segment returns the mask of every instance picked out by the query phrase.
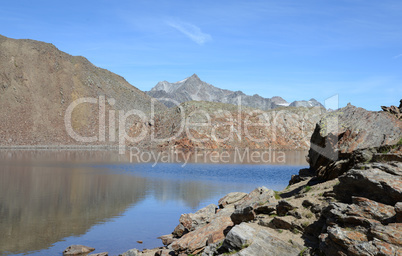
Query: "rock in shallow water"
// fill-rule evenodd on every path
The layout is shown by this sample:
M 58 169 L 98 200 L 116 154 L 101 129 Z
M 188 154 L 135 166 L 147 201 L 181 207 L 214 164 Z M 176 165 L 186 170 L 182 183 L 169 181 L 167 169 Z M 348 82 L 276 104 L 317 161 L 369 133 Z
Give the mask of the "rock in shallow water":
M 63 255 L 66 256 L 75 256 L 86 255 L 91 252 L 95 250 L 95 248 L 85 246 L 81 245 L 71 245 L 63 251 Z

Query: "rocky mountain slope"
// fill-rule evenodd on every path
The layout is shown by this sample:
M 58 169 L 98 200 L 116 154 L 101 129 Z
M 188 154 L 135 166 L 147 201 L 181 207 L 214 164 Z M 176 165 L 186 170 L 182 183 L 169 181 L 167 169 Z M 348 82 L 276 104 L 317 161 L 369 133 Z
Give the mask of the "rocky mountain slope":
M 261 186 L 248 194 L 235 192 L 230 193 L 219 200 L 217 205 L 211 204 L 194 213 L 180 215 L 178 226 L 170 234 L 160 237 L 165 247 L 141 251 L 133 249 L 122 254 L 123 256 L 174 255 L 201 255 L 205 256 L 224 255 L 253 256 L 313 255 L 357 256 L 362 255 L 402 255 L 402 122 L 395 113 L 381 112 L 371 112 L 351 106 L 348 106 L 330 114 L 340 120 L 339 129 L 328 130 L 329 116 L 324 116 L 318 124 L 311 138 L 311 144 L 322 141 L 322 138 L 329 138 L 328 144 L 339 157 L 335 157 L 315 148 L 310 150 L 310 168 L 300 170 L 299 175 L 294 175 L 287 188 L 279 193 Z M 319 164 L 311 159 L 318 159 L 314 156 L 321 153 Z M 321 166 L 326 166 L 326 175 L 322 175 Z M 358 139 L 356 131 L 361 135 L 363 139 Z
M 172 83 L 165 81 L 160 82 L 146 94 L 158 99 L 170 99 L 174 101 L 161 101 L 165 104 L 170 107 L 178 105 L 176 103 L 181 103 L 189 101 L 203 101 L 218 102 L 238 105 L 239 97 L 241 97 L 241 104 L 245 106 L 265 110 L 275 109 L 274 108 L 286 106 L 303 107 L 323 107 L 319 102 L 314 99 L 307 101 L 297 101 L 290 103 L 280 97 L 264 98 L 256 94 L 252 96 L 247 95 L 240 91 L 232 91 L 218 88 L 201 80 L 195 73 L 193 75 L 181 81 Z
M 265 99 L 257 95 L 247 96 L 242 93 L 219 89 L 202 81 L 195 75 L 176 83 L 161 82 L 148 94 L 155 97 L 173 97 L 180 102 L 185 101 L 179 107 L 169 108 L 131 85 L 121 77 L 106 70 L 96 67 L 83 57 L 70 55 L 58 50 L 54 45 L 32 40 L 17 40 L 0 36 L 0 132 L 0 146 L 31 145 L 116 145 L 140 146 L 160 149 L 177 148 L 190 150 L 195 148 L 216 149 L 250 148 L 255 149 L 273 148 L 292 149 L 308 149 L 310 136 L 324 108 L 309 106 L 318 105 L 314 100 L 289 105 L 305 106 L 309 108 L 277 107 L 289 104 L 279 97 Z M 125 119 L 125 114 L 132 110 L 144 113 L 142 118 L 135 114 Z M 71 135 L 71 130 L 79 136 L 91 139 L 84 142 Z M 236 106 L 238 95 L 242 95 L 242 107 Z M 191 123 L 207 121 L 207 126 L 202 127 Z M 73 102 L 84 99 L 91 102 L 79 103 L 74 107 Z M 127 122 L 123 126 L 127 135 L 120 126 L 121 117 Z M 154 104 L 155 119 L 151 114 L 151 102 Z M 171 139 L 155 141 L 155 137 L 160 139 L 172 137 Z M 71 121 L 71 129 L 68 128 L 67 119 Z M 70 119 L 68 115 L 68 109 L 72 110 Z M 269 110 L 257 112 L 257 108 Z M 136 140 L 138 134 L 142 136 L 140 140 Z
M 177 107 L 155 116 L 153 122 L 146 126 L 148 135 L 154 133 L 154 140 L 149 136 L 139 143 L 132 145 L 161 150 L 171 148 L 179 150 L 194 150 L 199 149 L 216 150 L 232 150 L 237 148 L 260 149 L 298 149 L 307 150 L 310 146 L 310 139 L 316 124 L 326 110 L 318 107 L 306 108 L 286 107 L 265 111 L 248 107 L 240 107 L 230 104 L 200 101 L 189 101 L 181 104 Z M 130 136 L 137 137 L 144 131 L 144 125 L 139 121 L 132 126 Z
M 59 50 L 54 45 L 32 40 L 17 40 L 1 36 L 0 38 L 0 145 L 35 145 L 58 144 L 81 144 L 69 136 L 66 131 L 64 117 L 68 106 L 75 100 L 82 98 L 93 98 L 99 103 L 100 96 L 105 96 L 105 113 L 109 114 L 109 110 L 121 110 L 126 111 L 134 109 L 149 113 L 152 99 L 144 93 L 128 83 L 125 79 L 113 73 L 95 66 L 82 56 L 72 56 Z M 82 136 L 93 136 L 99 134 L 99 104 L 85 103 L 78 106 L 72 113 L 72 126 L 76 132 Z M 163 110 L 165 106 L 156 102 L 156 111 Z M 110 131 L 106 130 L 105 140 L 109 141 Z M 106 127 L 109 126 L 109 117 L 105 116 Z M 104 144 L 107 142 L 99 141 L 90 144 Z M 109 103 L 107 99 L 115 99 Z M 102 140 L 100 135 L 98 139 Z

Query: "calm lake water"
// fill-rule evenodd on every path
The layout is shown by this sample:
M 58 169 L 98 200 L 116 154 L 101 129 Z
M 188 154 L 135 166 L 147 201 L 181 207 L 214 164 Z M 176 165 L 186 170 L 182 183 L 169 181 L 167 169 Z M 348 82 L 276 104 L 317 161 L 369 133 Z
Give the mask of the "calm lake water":
M 251 164 L 247 161 L 237 162 L 231 157 L 232 164 L 194 162 L 194 157 L 187 163 L 178 161 L 171 163 L 157 163 L 150 161 L 146 163 L 130 163 L 130 155 L 119 155 L 115 152 L 107 151 L 12 151 L 0 150 L 0 255 L 62 255 L 62 251 L 71 244 L 81 244 L 97 248 L 95 252 L 109 251 L 109 255 L 117 255 L 133 248 L 141 249 L 162 246 L 158 236 L 171 233 L 177 224 L 181 214 L 193 212 L 211 203 L 215 203 L 227 193 L 236 191 L 249 192 L 260 185 L 276 190 L 281 190 L 286 187 L 292 174 L 296 174 L 298 170 L 307 166 L 305 159 L 306 151 L 286 152 L 286 162 L 270 164 Z M 137 243 L 138 239 L 144 243 Z

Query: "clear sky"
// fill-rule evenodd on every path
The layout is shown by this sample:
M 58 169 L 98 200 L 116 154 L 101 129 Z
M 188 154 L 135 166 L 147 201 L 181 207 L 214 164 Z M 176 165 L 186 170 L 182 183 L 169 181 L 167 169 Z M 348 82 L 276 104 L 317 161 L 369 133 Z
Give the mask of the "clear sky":
M 398 105 L 402 95 L 402 2 L 398 0 L 330 0 L 319 0 L 243 1 L 238 0 L 212 1 L 182 0 L 178 1 L 142 0 L 120 1 L 106 0 L 88 1 L 2 0 L 0 4 L 0 34 L 13 38 L 28 38 L 52 43 L 61 50 L 73 55 L 82 55 L 98 66 L 112 71 L 124 77 L 132 84 L 142 90 L 149 90 L 159 81 L 166 80 L 170 82 L 179 81 L 195 73 L 203 80 L 218 87 L 233 90 L 241 90 L 248 94 L 258 94 L 264 97 L 280 96 L 289 101 L 315 98 L 321 102 L 338 93 L 340 108 L 348 103 L 371 110 L 380 110 L 380 105 Z

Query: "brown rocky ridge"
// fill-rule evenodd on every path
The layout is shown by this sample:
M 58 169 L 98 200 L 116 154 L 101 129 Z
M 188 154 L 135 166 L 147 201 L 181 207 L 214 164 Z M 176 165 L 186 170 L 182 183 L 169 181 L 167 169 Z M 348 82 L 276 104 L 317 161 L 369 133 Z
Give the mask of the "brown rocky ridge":
M 0 110 L 0 145 L 52 145 L 75 144 L 117 144 L 112 141 L 112 132 L 118 135 L 118 130 L 105 130 L 105 138 L 103 142 L 99 130 L 99 102 L 104 96 L 105 106 L 105 125 L 109 127 L 109 110 L 115 110 L 117 119 L 120 110 L 127 112 L 134 109 L 149 113 L 151 109 L 151 98 L 141 91 L 128 83 L 124 78 L 104 69 L 95 66 L 82 56 L 72 56 L 59 50 L 52 44 L 31 40 L 17 40 L 5 37 L 0 35 Z M 75 132 L 85 137 L 97 135 L 99 140 L 89 143 L 81 143 L 70 137 L 66 130 L 64 116 L 69 105 L 74 101 L 81 98 L 94 98 L 97 103 L 84 103 L 77 106 L 72 113 L 72 126 Z M 162 111 L 167 107 L 156 101 L 155 106 L 155 111 Z M 118 129 L 118 122 L 114 125 Z

